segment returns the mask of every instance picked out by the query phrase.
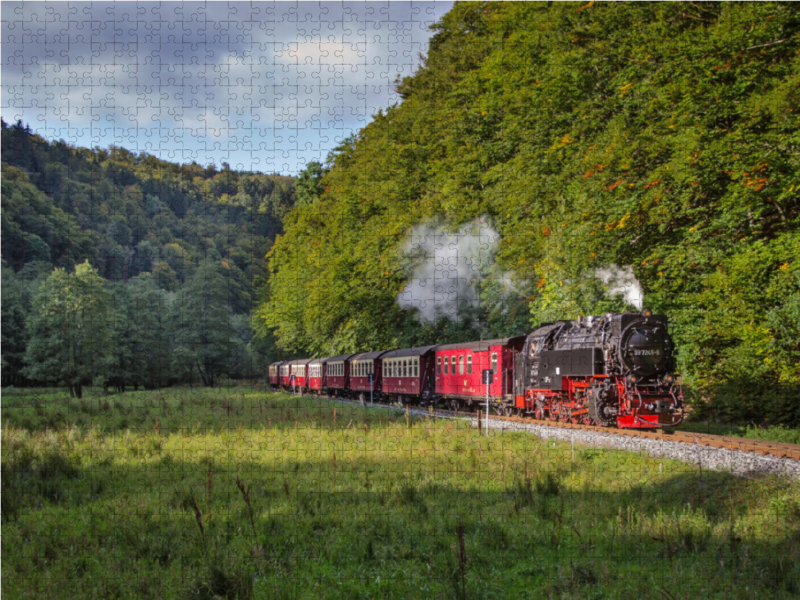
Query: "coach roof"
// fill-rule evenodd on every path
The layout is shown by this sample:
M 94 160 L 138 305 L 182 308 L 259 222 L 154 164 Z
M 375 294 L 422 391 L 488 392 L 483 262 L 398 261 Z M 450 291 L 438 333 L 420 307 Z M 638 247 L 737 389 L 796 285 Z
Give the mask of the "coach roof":
M 315 359 L 311 358 L 305 358 L 303 359 L 298 359 L 291 361 L 290 361 L 286 364 L 293 365 L 306 365 Z
M 352 354 L 344 354 L 320 359 L 325 363 L 333 362 L 346 361 L 351 357 L 355 355 Z
M 411 356 L 421 356 L 437 348 L 437 345 L 431 345 L 429 346 L 411 348 L 407 348 L 390 351 L 385 354 L 380 358 L 387 359 Z
M 486 351 L 493 346 L 504 346 L 522 342 L 526 336 L 516 336 L 512 337 L 498 339 L 459 343 L 437 346 L 436 351 L 466 350 L 479 351 Z
M 354 361 L 376 359 L 380 357 L 384 354 L 391 351 L 385 350 L 381 350 L 353 355 L 349 360 Z

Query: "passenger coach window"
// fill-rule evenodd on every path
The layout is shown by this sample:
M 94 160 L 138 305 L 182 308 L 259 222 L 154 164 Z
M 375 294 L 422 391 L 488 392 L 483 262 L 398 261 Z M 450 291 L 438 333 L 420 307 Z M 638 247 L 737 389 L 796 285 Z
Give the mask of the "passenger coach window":
M 419 375 L 419 359 L 416 359 L 414 363 L 414 377 L 418 377 Z
M 461 355 L 458 358 L 458 374 L 463 376 L 464 372 L 464 357 L 465 356 Z
M 472 374 L 472 355 L 468 355 L 467 358 L 467 374 L 470 375 Z
M 444 374 L 447 375 L 449 374 L 449 356 L 445 356 L 444 359 Z
M 442 373 L 442 361 L 441 357 L 437 357 L 437 374 L 441 375 Z

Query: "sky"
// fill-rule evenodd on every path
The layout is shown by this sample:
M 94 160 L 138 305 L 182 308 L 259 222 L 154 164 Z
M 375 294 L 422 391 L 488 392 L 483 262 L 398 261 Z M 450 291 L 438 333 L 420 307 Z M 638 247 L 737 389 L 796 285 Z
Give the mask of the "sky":
M 47 140 L 62 139 L 77 146 L 106 148 L 115 145 L 177 163 L 228 164 L 234 169 L 295 175 L 310 161 L 323 161 L 339 142 L 367 124 L 378 110 L 399 102 L 393 82 L 416 71 L 433 32 L 428 28 L 449 10 L 453 2 L 93 2 L 2 2 L 2 52 L 0 114 L 8 124 L 20 119 Z

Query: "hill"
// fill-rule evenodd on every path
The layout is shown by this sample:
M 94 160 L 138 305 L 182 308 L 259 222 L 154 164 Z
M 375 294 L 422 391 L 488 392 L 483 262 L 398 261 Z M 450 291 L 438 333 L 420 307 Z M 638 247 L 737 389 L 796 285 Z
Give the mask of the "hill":
M 680 351 L 680 368 L 696 409 L 710 408 L 720 418 L 800 425 L 800 172 L 797 159 L 800 96 L 800 7 L 790 3 L 725 4 L 587 3 L 459 3 L 437 24 L 423 68 L 396 84 L 402 102 L 375 115 L 371 123 L 339 147 L 322 174 L 318 194 L 290 212 L 270 254 L 270 296 L 258 309 L 259 329 L 275 331 L 280 344 L 299 353 L 326 354 L 526 330 L 541 322 L 603 312 L 626 304 L 598 274 L 613 267 L 631 269 L 642 288 L 646 306 L 669 317 Z M 409 279 L 415 259 L 404 250 L 415 227 L 441 219 L 452 231 L 483 218 L 501 237 L 477 284 L 480 307 L 418 326 L 416 311 L 401 307 L 396 298 Z
M 260 372 L 264 362 L 279 354 L 267 339 L 253 342 L 249 318 L 268 273 L 263 258 L 282 229 L 282 218 L 295 202 L 294 177 L 234 171 L 225 163 L 222 171 L 194 163 L 176 164 L 116 147 L 88 149 L 43 139 L 20 122 L 10 125 L 2 122 L 3 381 L 21 383 L 31 332 L 31 314 L 38 289 L 56 268 L 71 273 L 86 260 L 103 280 L 115 313 L 115 330 L 107 344 L 116 353 L 115 362 L 130 362 L 125 353 L 143 355 L 152 350 L 144 340 L 160 345 L 169 359 L 180 347 L 181 330 L 198 326 L 189 322 L 176 323 L 196 299 L 189 292 L 214 290 L 223 310 L 217 365 L 212 370 L 232 376 L 245 376 Z M 200 374 L 192 367 L 181 369 L 167 361 L 163 376 L 139 372 L 132 366 L 99 369 L 117 383 L 158 385 L 171 378 L 187 381 Z M 140 340 L 142 348 L 120 351 L 124 340 L 135 336 L 136 324 L 149 323 L 152 330 Z M 193 343 L 195 347 L 184 358 L 189 361 L 205 343 Z M 232 360 L 233 349 L 249 347 Z

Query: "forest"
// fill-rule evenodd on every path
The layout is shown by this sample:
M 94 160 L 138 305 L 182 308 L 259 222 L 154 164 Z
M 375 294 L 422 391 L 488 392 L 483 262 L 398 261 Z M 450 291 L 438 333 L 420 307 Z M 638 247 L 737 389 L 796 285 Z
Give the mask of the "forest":
M 647 308 L 667 315 L 679 352 L 679 369 L 695 414 L 726 421 L 800 425 L 800 114 L 800 5 L 789 3 L 477 3 L 457 3 L 437 25 L 423 67 L 395 83 L 401 102 L 375 114 L 371 122 L 339 146 L 327 162 L 301 174 L 308 197 L 289 212 L 269 254 L 269 290 L 256 310 L 255 331 L 274 334 L 282 349 L 314 356 L 524 332 L 540 323 L 627 308 L 625 300 L 599 274 L 611 268 L 630 269 L 640 284 Z M 428 322 L 397 302 L 416 260 L 405 249 L 410 231 L 435 219 L 453 232 L 477 219 L 489 224 L 501 237 L 474 288 L 480 303 Z
M 171 384 L 195 382 L 213 386 L 223 380 L 261 376 L 266 364 L 283 355 L 270 336 L 254 338 L 250 317 L 266 287 L 267 271 L 264 257 L 282 228 L 282 220 L 295 203 L 294 177 L 233 171 L 225 162 L 222 170 L 193 163 L 180 165 L 115 147 L 88 149 L 43 139 L 22 123 L 2 123 L 2 373 L 3 385 L 59 384 L 80 396 L 84 385 L 94 384 L 124 390 L 127 386 L 153 388 Z

